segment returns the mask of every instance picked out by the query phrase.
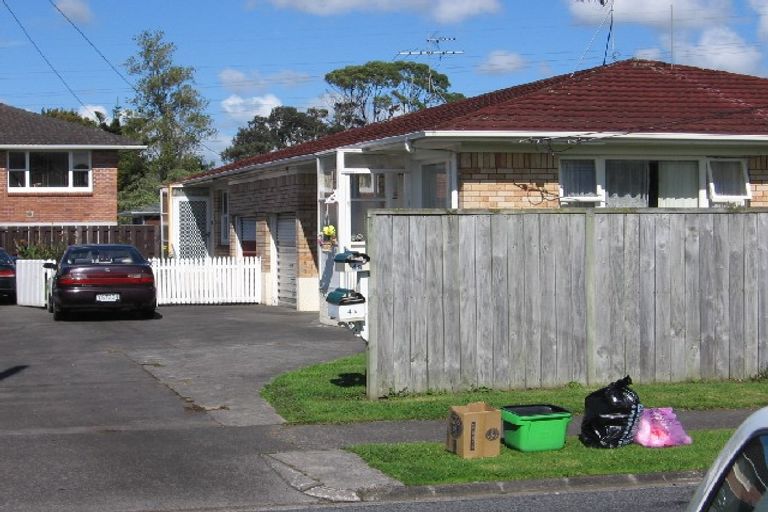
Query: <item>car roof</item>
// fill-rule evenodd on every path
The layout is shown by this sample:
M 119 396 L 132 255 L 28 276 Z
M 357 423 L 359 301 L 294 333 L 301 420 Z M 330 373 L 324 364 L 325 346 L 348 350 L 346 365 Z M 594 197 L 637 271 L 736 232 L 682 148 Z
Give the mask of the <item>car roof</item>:
M 76 245 L 71 245 L 67 248 L 68 250 L 73 249 L 123 249 L 127 248 L 136 249 L 136 247 L 130 244 L 74 244 Z

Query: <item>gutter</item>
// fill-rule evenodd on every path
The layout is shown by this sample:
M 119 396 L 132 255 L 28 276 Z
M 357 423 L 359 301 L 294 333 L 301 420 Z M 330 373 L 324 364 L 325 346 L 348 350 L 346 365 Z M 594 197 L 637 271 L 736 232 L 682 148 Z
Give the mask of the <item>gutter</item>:
M 146 145 L 106 145 L 58 144 L 54 145 L 44 144 L 0 144 L 0 150 L 28 150 L 32 149 L 51 150 L 143 150 L 149 147 Z

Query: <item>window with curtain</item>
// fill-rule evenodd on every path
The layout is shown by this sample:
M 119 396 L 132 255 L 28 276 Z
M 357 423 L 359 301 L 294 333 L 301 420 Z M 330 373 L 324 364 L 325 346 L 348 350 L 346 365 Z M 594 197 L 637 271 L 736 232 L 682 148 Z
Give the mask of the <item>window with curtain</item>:
M 570 206 L 593 206 L 599 199 L 597 195 L 597 181 L 595 161 L 590 159 L 562 159 L 560 162 L 560 182 L 562 201 Z
M 743 161 L 739 160 L 709 160 L 708 171 L 710 198 L 713 202 L 730 202 L 743 203 L 744 200 L 750 199 L 750 195 L 747 172 Z
M 638 160 L 606 160 L 605 166 L 606 178 L 606 207 L 649 207 L 649 188 L 650 166 L 648 161 Z

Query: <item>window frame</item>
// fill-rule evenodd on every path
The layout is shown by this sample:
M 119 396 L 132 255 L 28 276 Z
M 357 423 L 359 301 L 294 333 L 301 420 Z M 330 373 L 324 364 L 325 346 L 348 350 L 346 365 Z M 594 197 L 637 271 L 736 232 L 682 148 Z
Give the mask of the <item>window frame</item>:
M 605 180 L 605 158 L 600 158 L 589 156 L 577 156 L 575 157 L 561 158 L 558 163 L 558 187 L 561 206 L 564 202 L 566 207 L 571 205 L 571 203 L 576 203 L 580 206 L 584 206 L 591 203 L 596 207 L 604 207 L 606 203 Z M 564 196 L 564 192 L 562 184 L 561 173 L 563 172 L 562 163 L 565 160 L 588 160 L 594 162 L 596 190 L 594 196 Z
M 561 206 L 566 207 L 574 203 L 578 206 L 582 206 L 592 203 L 598 208 L 606 207 L 607 202 L 606 179 L 605 169 L 607 160 L 625 160 L 668 161 L 697 161 L 699 166 L 698 208 L 709 208 L 713 206 L 731 203 L 744 204 L 753 198 L 747 159 L 735 157 L 712 157 L 683 155 L 679 156 L 663 155 L 645 155 L 617 153 L 603 156 L 587 155 L 577 155 L 560 158 L 558 164 L 558 175 L 559 197 Z M 572 197 L 564 196 L 561 177 L 563 160 L 590 160 L 595 163 L 596 181 L 596 196 Z M 740 163 L 746 191 L 745 195 L 735 196 L 723 196 L 715 193 L 710 163 L 718 161 L 735 161 Z
M 706 162 L 707 189 L 709 201 L 716 204 L 738 203 L 744 205 L 746 201 L 750 201 L 752 197 L 749 175 L 748 165 L 746 159 L 734 158 L 708 158 Z M 740 164 L 744 187 L 745 187 L 745 193 L 740 195 L 721 195 L 715 191 L 715 184 L 713 179 L 712 162 L 735 162 Z
M 230 245 L 230 231 L 229 208 L 229 192 L 226 190 L 219 190 L 220 198 L 219 204 L 220 226 L 220 238 L 219 236 L 220 245 Z
M 91 150 L 8 150 L 6 153 L 6 168 L 7 174 L 6 185 L 8 194 L 21 193 L 27 194 L 32 193 L 46 194 L 47 193 L 74 193 L 93 192 L 93 154 Z M 30 162 L 31 158 L 31 154 L 43 154 L 45 153 L 66 153 L 68 162 L 67 175 L 67 181 L 68 185 L 64 187 L 60 186 L 55 187 L 35 186 L 30 186 L 31 175 Z M 17 168 L 11 169 L 11 153 L 24 153 L 25 166 L 24 169 Z M 75 169 L 75 153 L 85 153 L 87 156 L 88 169 Z M 14 172 L 24 172 L 24 186 L 11 186 L 11 174 Z M 74 186 L 74 181 L 76 173 L 83 173 L 87 171 L 87 186 Z

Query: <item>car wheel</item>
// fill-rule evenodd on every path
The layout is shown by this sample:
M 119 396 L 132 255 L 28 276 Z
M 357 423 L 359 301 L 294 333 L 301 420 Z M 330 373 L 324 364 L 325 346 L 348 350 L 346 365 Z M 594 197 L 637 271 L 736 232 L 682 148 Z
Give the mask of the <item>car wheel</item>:
M 47 306 L 47 310 L 49 313 L 53 313 L 54 311 L 53 301 L 52 296 L 50 296 L 48 297 Z
M 66 315 L 65 314 L 64 310 L 57 308 L 54 307 L 53 313 L 53 317 L 54 321 L 60 321 L 64 320 Z
M 155 309 L 154 307 L 152 308 L 145 308 L 140 310 L 140 314 L 143 319 L 153 319 L 155 316 Z

